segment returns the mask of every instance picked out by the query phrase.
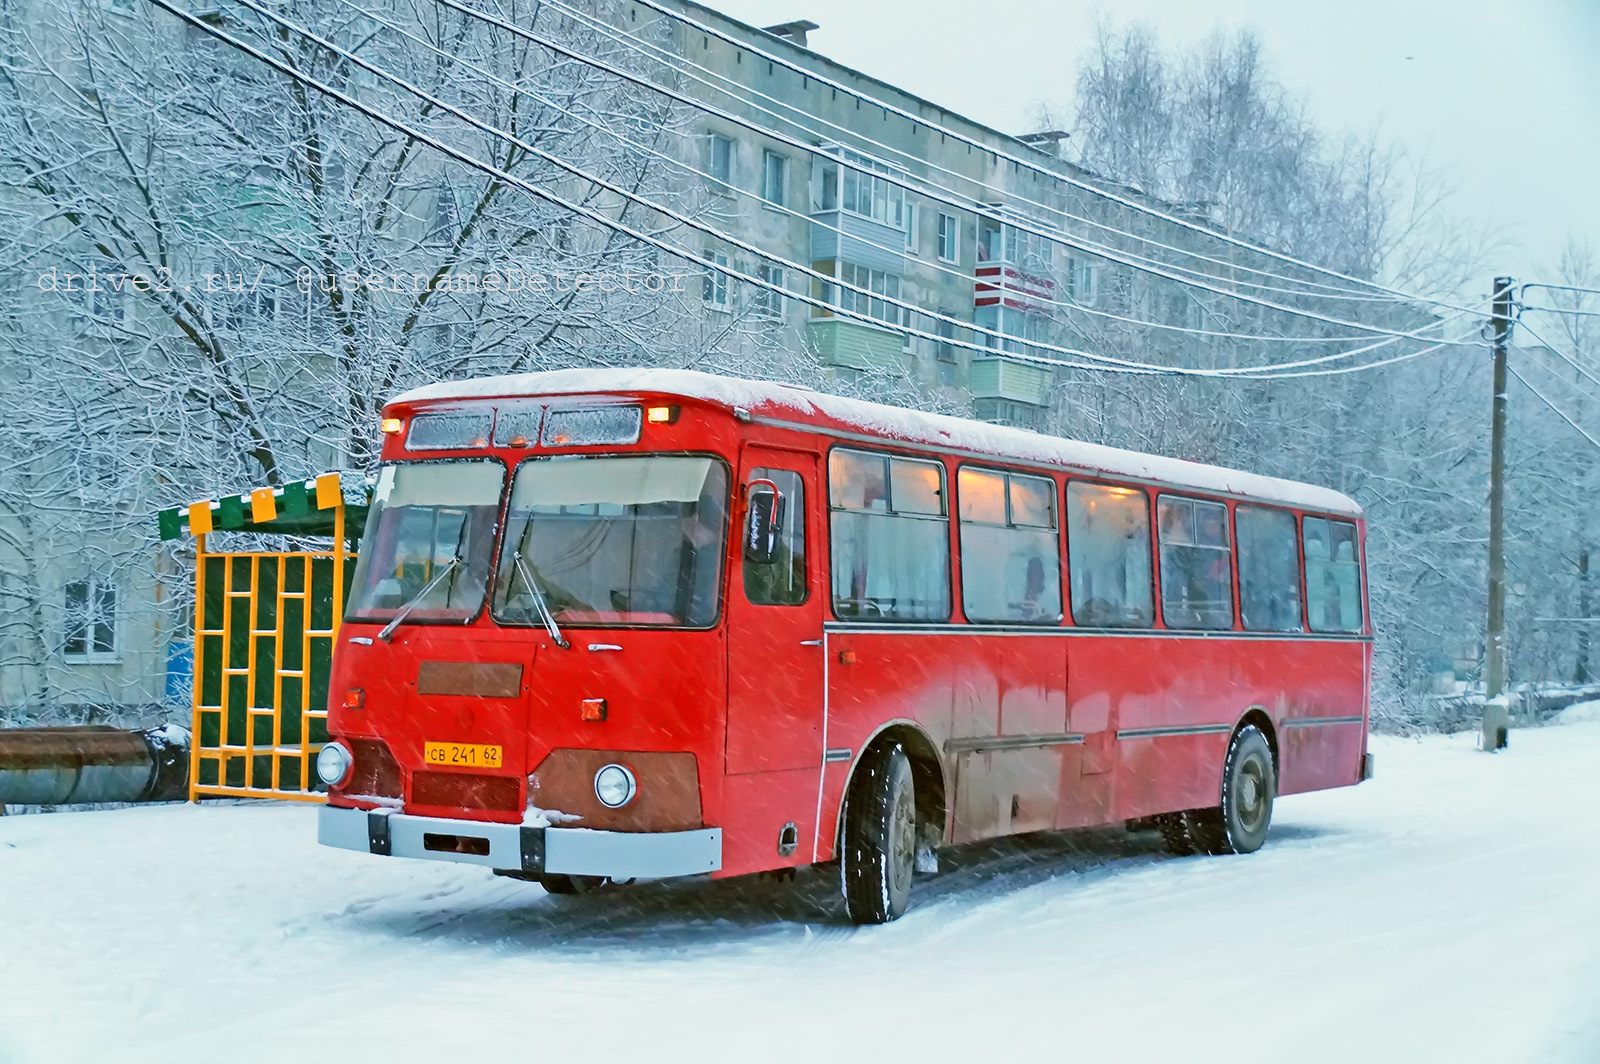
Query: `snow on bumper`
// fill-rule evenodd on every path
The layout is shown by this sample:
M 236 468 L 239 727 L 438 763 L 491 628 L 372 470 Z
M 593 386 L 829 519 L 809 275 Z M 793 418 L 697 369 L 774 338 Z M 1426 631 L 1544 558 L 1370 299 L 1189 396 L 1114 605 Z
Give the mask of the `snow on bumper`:
M 575 828 L 542 827 L 406 815 L 386 810 L 371 811 L 324 806 L 319 810 L 318 839 L 320 844 L 382 855 L 479 864 L 491 868 L 537 873 L 607 876 L 613 878 L 661 878 L 714 872 L 721 868 L 722 844 L 720 828 L 658 833 L 628 833 Z

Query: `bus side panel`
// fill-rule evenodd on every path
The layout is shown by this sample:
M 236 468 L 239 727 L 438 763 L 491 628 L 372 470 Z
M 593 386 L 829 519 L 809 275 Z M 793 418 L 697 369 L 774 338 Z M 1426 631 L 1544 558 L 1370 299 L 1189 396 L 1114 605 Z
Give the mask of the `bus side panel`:
M 719 822 L 723 830 L 722 868 L 712 878 L 721 878 L 805 864 L 812 860 L 812 846 L 816 831 L 816 802 L 819 767 L 729 775 L 722 780 L 722 815 Z M 785 834 L 791 824 L 793 834 Z
M 1230 729 L 1242 711 L 1233 695 L 1237 642 L 1226 637 L 1158 636 L 1108 639 L 1112 652 L 1098 656 L 1093 680 L 1121 693 L 1117 727 L 1114 819 L 1136 818 L 1169 811 L 1215 805 L 1219 801 L 1221 774 Z M 1196 729 L 1188 734 L 1139 735 L 1153 729 Z
M 1300 659 L 1293 675 L 1298 680 L 1289 699 L 1288 716 L 1279 731 L 1280 751 L 1280 794 L 1289 794 L 1359 783 L 1361 754 L 1365 751 L 1367 710 L 1366 701 L 1366 665 L 1369 645 L 1354 641 L 1328 641 L 1315 643 L 1284 644 L 1294 648 Z M 1359 722 L 1297 726 L 1293 721 L 1320 718 L 1360 718 Z
M 824 775 L 816 861 L 833 859 L 845 789 L 852 767 L 859 762 L 864 745 L 889 721 L 910 720 L 921 726 L 944 758 L 944 742 L 959 730 L 970 735 L 980 728 L 996 726 L 997 717 L 990 707 L 968 704 L 961 707 L 961 721 L 952 695 L 955 670 L 963 655 L 974 651 L 977 641 L 971 637 L 923 633 L 834 632 L 824 637 L 828 661 L 826 745 L 836 758 L 848 750 L 851 760 L 830 762 Z

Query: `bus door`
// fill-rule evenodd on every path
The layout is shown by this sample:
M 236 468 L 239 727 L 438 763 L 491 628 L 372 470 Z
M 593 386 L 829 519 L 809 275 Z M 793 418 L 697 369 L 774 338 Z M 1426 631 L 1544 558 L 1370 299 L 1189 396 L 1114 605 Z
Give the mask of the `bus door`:
M 823 750 L 823 588 L 810 586 L 822 532 L 817 459 L 813 454 L 748 445 L 743 452 L 736 510 L 739 531 L 747 536 L 748 499 L 753 485 L 761 491 L 775 487 L 781 500 L 781 513 L 769 560 L 754 560 L 743 541 L 736 549 L 729 589 L 728 640 L 729 651 L 726 768 L 728 775 L 786 770 L 821 770 Z M 815 800 L 815 777 L 810 792 Z

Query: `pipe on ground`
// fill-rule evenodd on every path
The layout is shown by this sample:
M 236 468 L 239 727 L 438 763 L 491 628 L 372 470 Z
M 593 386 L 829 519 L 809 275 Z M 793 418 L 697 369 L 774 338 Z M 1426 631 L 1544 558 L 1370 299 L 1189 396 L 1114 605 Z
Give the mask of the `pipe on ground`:
M 175 727 L 140 730 L 122 730 L 98 725 L 48 728 L 0 729 L 0 804 L 54 805 L 179 800 L 186 797 L 190 760 L 188 731 Z

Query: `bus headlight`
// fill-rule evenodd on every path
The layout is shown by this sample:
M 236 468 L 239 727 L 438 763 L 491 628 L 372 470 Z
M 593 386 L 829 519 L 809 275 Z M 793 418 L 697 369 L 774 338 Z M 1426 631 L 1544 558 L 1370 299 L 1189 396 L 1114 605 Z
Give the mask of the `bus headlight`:
M 594 787 L 597 798 L 605 806 L 612 809 L 621 808 L 633 800 L 638 790 L 636 777 L 629 769 L 622 765 L 613 763 L 602 767 L 594 776 Z
M 329 742 L 319 751 L 316 761 L 317 774 L 322 781 L 331 786 L 336 785 L 344 781 L 349 774 L 353 763 L 353 756 L 349 749 L 339 742 Z

